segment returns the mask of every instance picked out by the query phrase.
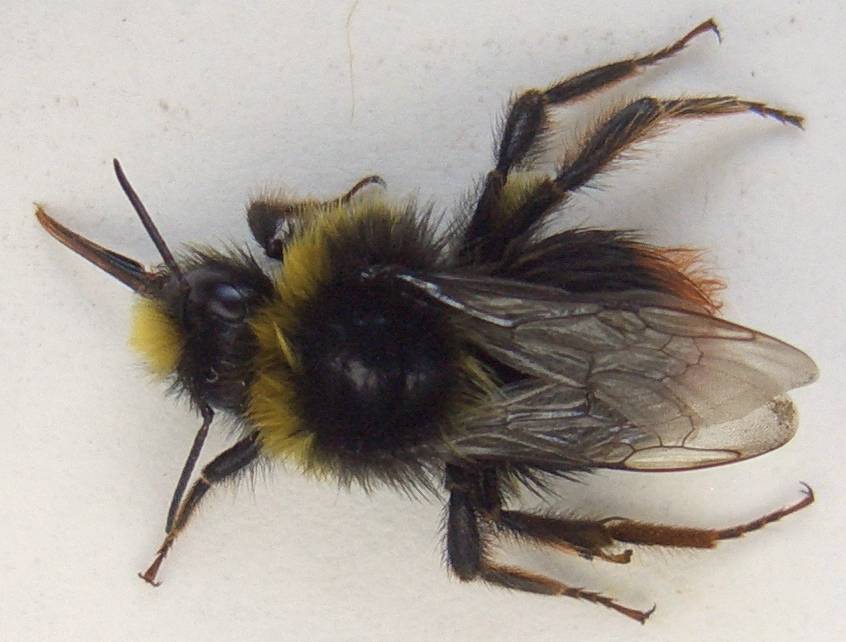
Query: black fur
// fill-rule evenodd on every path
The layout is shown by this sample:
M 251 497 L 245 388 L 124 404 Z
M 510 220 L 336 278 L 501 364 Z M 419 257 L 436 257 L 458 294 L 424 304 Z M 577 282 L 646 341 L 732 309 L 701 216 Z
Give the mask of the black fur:
M 186 391 L 191 399 L 234 414 L 242 414 L 246 408 L 248 392 L 254 369 L 253 362 L 257 348 L 255 338 L 249 326 L 249 319 L 254 310 L 269 300 L 273 292 L 272 282 L 248 254 L 238 252 L 226 255 L 206 250 L 196 250 L 183 261 L 183 271 L 189 290 L 182 288 L 178 280 L 171 278 L 163 288 L 161 298 L 169 314 L 181 324 L 185 342 L 177 372 L 176 389 Z
M 435 307 L 397 288 L 388 275 L 381 276 L 380 271 L 395 268 L 426 271 L 446 269 L 441 248 L 428 223 L 428 216 L 410 209 L 398 214 L 376 207 L 343 227 L 344 233 L 329 235 L 325 248 L 329 254 L 330 277 L 296 313 L 296 325 L 285 334 L 300 363 L 300 370 L 291 375 L 299 415 L 306 430 L 315 434 L 315 446 L 321 459 L 332 463 L 342 481 L 356 479 L 366 485 L 374 478 L 402 484 L 419 482 L 425 474 L 414 450 L 438 437 L 461 393 L 460 348 L 457 338 Z
M 300 331 L 289 337 L 301 359 L 303 372 L 297 379 L 297 393 L 307 425 L 317 436 L 317 445 L 321 449 L 343 453 L 344 458 L 364 459 L 373 454 L 397 452 L 436 437 L 439 423 L 444 419 L 453 401 L 458 383 L 455 342 L 445 325 L 430 308 L 406 297 L 395 289 L 384 284 L 354 280 L 325 289 L 303 317 Z

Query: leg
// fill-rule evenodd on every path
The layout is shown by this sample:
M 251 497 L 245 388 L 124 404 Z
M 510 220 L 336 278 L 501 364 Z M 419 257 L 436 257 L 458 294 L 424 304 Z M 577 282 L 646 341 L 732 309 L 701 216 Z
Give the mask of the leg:
M 672 56 L 680 51 L 696 36 L 711 31 L 719 35 L 716 24 L 711 19 L 699 25 L 676 42 L 660 50 L 644 56 L 620 61 L 592 69 L 550 86 L 544 90 L 530 90 L 524 93 L 513 102 L 505 123 L 497 157 L 496 171 L 506 175 L 514 165 L 522 161 L 529 150 L 545 128 L 548 109 L 574 102 L 598 91 L 606 89 L 619 82 L 634 76 L 644 69 Z
M 561 205 L 572 192 L 580 188 L 616 161 L 633 146 L 660 132 L 664 126 L 677 119 L 700 118 L 750 112 L 798 127 L 802 127 L 802 118 L 795 114 L 769 107 L 762 103 L 743 100 L 730 96 L 683 99 L 661 99 L 645 97 L 632 102 L 615 112 L 591 134 L 573 159 L 565 163 L 554 178 L 540 180 L 525 198 L 522 205 L 505 220 L 499 221 L 496 232 L 484 240 L 487 260 L 500 259 L 510 241 L 528 232 L 554 208 Z
M 794 504 L 766 514 L 748 523 L 722 529 L 701 529 L 645 523 L 618 517 L 594 521 L 588 520 L 569 520 L 545 517 L 517 511 L 503 511 L 495 518 L 498 525 L 519 536 L 545 544 L 565 548 L 588 558 L 596 557 L 613 562 L 628 562 L 632 551 L 626 551 L 620 555 L 610 555 L 603 550 L 617 542 L 623 542 L 640 545 L 651 545 L 684 548 L 713 548 L 721 540 L 736 538 L 765 526 L 810 505 L 814 500 L 813 492 L 807 485 L 803 485 L 803 498 Z
M 232 478 L 256 460 L 260 452 L 260 445 L 257 434 L 253 433 L 219 455 L 206 466 L 177 511 L 172 527 L 168 532 L 151 565 L 144 573 L 138 575 L 150 584 L 157 585 L 156 576 L 160 566 L 176 538 L 186 525 L 205 494 L 212 486 Z
M 623 606 L 612 599 L 594 592 L 568 586 L 550 578 L 514 567 L 495 563 L 489 560 L 486 553 L 486 537 L 479 527 L 479 502 L 484 503 L 477 490 L 485 483 L 471 471 L 467 471 L 450 466 L 447 473 L 447 484 L 450 490 L 450 495 L 447 524 L 447 551 L 449 563 L 452 569 L 461 580 L 468 581 L 478 579 L 507 588 L 545 595 L 561 595 L 589 601 L 614 610 L 643 623 L 654 610 L 642 611 Z
M 814 502 L 814 494 L 809 486 L 803 484 L 803 499 L 789 506 L 773 511 L 747 523 L 723 529 L 706 529 L 686 528 L 644 523 L 621 518 L 609 518 L 600 522 L 608 535 L 617 541 L 643 545 L 700 548 L 713 548 L 719 541 L 741 537 L 745 534 L 762 528 L 808 506 Z
M 614 563 L 629 563 L 633 552 L 627 549 L 621 553 L 612 553 L 605 550 L 615 544 L 615 539 L 601 521 L 577 520 L 553 518 L 517 511 L 507 511 L 503 510 L 496 519 L 496 525 L 512 534 L 563 550 L 564 552 L 576 554 L 585 559 L 597 558 Z
M 797 115 L 769 107 L 762 103 L 742 100 L 732 96 L 683 99 L 658 99 L 647 97 L 634 101 L 618 111 L 596 129 L 573 160 L 565 165 L 554 180 L 555 189 L 563 193 L 570 192 L 581 187 L 619 157 L 632 146 L 659 132 L 661 127 L 676 119 L 707 117 L 750 112 L 798 127 L 802 127 L 802 118 Z
M 346 193 L 337 200 L 342 204 L 346 203 L 359 191 L 365 187 L 372 184 L 377 184 L 383 188 L 387 187 L 385 182 L 379 175 L 371 175 L 362 178 L 353 185 Z
M 644 56 L 627 59 L 599 67 L 577 75 L 542 90 L 529 90 L 513 101 L 504 125 L 498 149 L 496 167 L 487 176 L 473 216 L 465 232 L 464 251 L 470 251 L 495 229 L 499 210 L 499 199 L 511 168 L 522 161 L 546 127 L 547 109 L 573 102 L 635 75 L 645 68 L 672 56 L 680 51 L 696 36 L 709 31 L 719 34 L 716 25 L 711 19 L 699 25 L 676 42 L 660 50 Z
M 168 511 L 166 523 L 166 534 L 172 530 L 174 520 L 185 490 L 208 433 L 209 428 L 214 416 L 213 410 L 208 406 L 204 404 L 200 408 L 203 418 L 203 422 L 195 437 L 193 444 L 185 463 L 173 495 Z
M 314 200 L 292 201 L 281 199 L 266 199 L 254 201 L 250 204 L 247 214 L 248 224 L 255 239 L 264 249 L 267 256 L 271 258 L 281 259 L 289 220 L 298 217 L 306 210 L 329 206 L 333 204 L 346 204 L 359 191 L 368 185 L 375 184 L 385 186 L 384 180 L 376 175 L 370 175 L 359 180 L 345 193 L 339 197 L 323 201 Z

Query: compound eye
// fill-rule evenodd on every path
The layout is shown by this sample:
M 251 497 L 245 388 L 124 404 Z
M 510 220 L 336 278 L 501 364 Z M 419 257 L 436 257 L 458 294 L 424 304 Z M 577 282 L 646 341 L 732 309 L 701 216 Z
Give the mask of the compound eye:
M 243 321 L 247 313 L 247 309 L 245 297 L 240 290 L 228 283 L 219 283 L 214 285 L 210 294 L 207 305 L 209 311 L 213 314 L 226 321 L 235 322 Z

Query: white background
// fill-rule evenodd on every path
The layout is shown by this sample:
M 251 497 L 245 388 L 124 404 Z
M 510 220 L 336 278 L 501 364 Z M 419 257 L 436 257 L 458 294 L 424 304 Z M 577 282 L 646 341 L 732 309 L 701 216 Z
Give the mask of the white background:
M 844 639 L 844 499 L 846 352 L 843 275 L 846 265 L 843 8 L 839 2 L 770 1 L 405 3 L 359 0 L 301 8 L 306 3 L 211 3 L 186 11 L 174 2 L 3 3 L 0 13 L 0 274 L 2 382 L 0 389 L 0 640 L 390 640 L 624 640 Z M 800 111 L 809 118 L 804 132 L 748 115 L 677 127 L 573 203 L 561 222 L 643 228 L 658 242 L 710 248 L 710 263 L 727 281 L 725 315 L 801 346 L 820 363 L 821 382 L 796 393 L 803 424 L 791 444 L 763 458 L 721 469 L 668 475 L 598 473 L 584 485 L 562 484 L 551 507 L 593 516 L 622 514 L 649 520 L 705 526 L 729 525 L 798 499 L 800 479 L 812 483 L 820 498 L 815 506 L 761 532 L 705 552 L 639 550 L 628 568 L 536 553 L 528 561 L 565 581 L 605 592 L 632 606 L 659 608 L 645 627 L 591 604 L 460 584 L 443 570 L 439 503 L 417 503 L 386 491 L 347 493 L 303 478 L 282 466 L 255 484 L 213 494 L 161 569 L 162 586 L 154 590 L 136 577 L 158 545 L 168 500 L 199 421 L 146 376 L 127 346 L 131 292 L 55 243 L 34 221 L 32 202 L 38 199 L 58 219 L 107 246 L 148 263 L 158 258 L 112 176 L 110 160 L 117 155 L 170 244 L 247 239 L 243 210 L 251 195 L 282 184 L 303 194 L 336 195 L 365 173 L 380 172 L 394 195 L 416 194 L 448 210 L 491 164 L 491 131 L 510 92 L 666 44 L 712 14 L 721 23 L 724 43 L 702 36 L 685 53 L 625 86 L 622 95 L 735 93 Z M 228 444 L 222 428 L 208 441 L 206 457 Z

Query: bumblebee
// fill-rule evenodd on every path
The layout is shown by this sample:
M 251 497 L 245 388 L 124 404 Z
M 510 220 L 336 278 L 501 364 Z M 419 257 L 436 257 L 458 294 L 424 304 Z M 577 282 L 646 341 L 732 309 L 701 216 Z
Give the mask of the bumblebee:
M 472 202 L 443 231 L 429 209 L 385 198 L 381 178 L 368 175 L 339 197 L 327 199 L 266 198 L 253 202 L 246 213 L 251 233 L 267 257 L 263 266 L 247 250 L 223 252 L 194 247 L 175 259 L 116 160 L 114 166 L 118 180 L 163 260 L 152 269 L 74 233 L 37 208 L 37 220 L 55 238 L 138 293 L 131 342 L 156 374 L 190 399 L 203 420 L 169 505 L 165 539 L 142 578 L 155 585 L 159 566 L 209 490 L 267 460 L 291 461 L 308 474 L 368 488 L 383 483 L 405 490 L 442 491 L 447 495 L 446 546 L 448 565 L 457 577 L 539 594 L 568 596 L 593 602 L 644 623 L 654 609 L 637 610 L 606 596 L 495 560 L 490 546 L 503 535 L 612 563 L 628 563 L 633 545 L 707 548 L 761 527 L 811 504 L 814 496 L 807 485 L 800 501 L 745 524 L 723 529 L 700 529 L 645 523 L 625 518 L 577 519 L 508 509 L 508 498 L 525 486 L 541 491 L 552 476 L 571 479 L 591 470 L 678 471 L 726 464 L 763 454 L 786 443 L 797 429 L 797 413 L 785 391 L 814 382 L 818 369 L 807 355 L 784 342 L 718 318 L 717 281 L 700 273 L 694 251 L 651 246 L 631 232 L 582 228 L 550 232 L 547 226 L 575 193 L 622 158 L 632 147 L 678 121 L 750 112 L 801 128 L 800 115 L 732 96 L 634 100 L 604 115 L 576 148 L 563 156 L 555 172 L 539 173 L 532 162 L 544 147 L 550 111 L 596 93 L 678 53 L 697 35 L 719 31 L 710 19 L 662 50 L 608 64 L 514 98 L 501 129 L 493 167 L 481 181 Z M 205 466 L 187 489 L 205 438 L 217 412 L 235 418 L 241 439 Z

